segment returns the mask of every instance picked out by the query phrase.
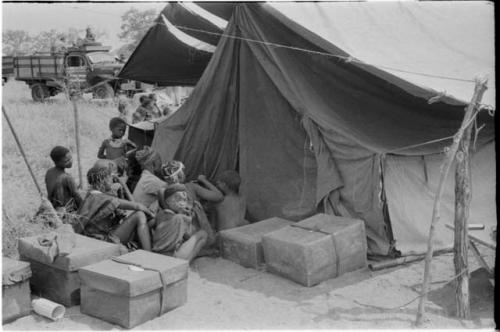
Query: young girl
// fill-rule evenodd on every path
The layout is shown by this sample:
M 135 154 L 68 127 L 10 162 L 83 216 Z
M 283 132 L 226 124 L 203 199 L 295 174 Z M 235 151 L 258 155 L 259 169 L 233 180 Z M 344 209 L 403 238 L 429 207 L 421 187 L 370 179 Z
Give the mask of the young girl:
M 154 216 L 148 208 L 141 204 L 120 199 L 105 193 L 110 191 L 112 182 L 112 176 L 109 167 L 97 167 L 93 166 L 87 173 L 87 178 L 90 188 L 78 212 L 80 216 L 80 223 L 76 225 L 75 230 L 78 233 L 105 241 L 125 244 L 130 241 L 135 231 L 137 232 L 142 249 L 151 251 L 151 243 L 149 226 L 147 222 L 147 217 L 153 218 Z M 118 209 L 137 211 L 127 216 L 123 216 Z
M 115 117 L 110 120 L 109 125 L 111 132 L 111 138 L 105 139 L 99 149 L 97 157 L 103 159 L 113 160 L 117 165 L 119 174 L 121 175 L 127 170 L 127 157 L 136 150 L 136 145 L 131 141 L 127 139 L 123 139 L 127 125 L 123 118 Z

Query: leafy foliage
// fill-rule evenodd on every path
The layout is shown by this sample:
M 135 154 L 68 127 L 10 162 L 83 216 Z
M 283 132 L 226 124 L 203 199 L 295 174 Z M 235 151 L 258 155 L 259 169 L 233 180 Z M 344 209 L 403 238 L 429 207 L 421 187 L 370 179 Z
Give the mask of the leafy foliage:
M 122 15 L 121 33 L 117 36 L 127 43 L 120 48 L 119 53 L 129 56 L 137 46 L 154 22 L 158 15 L 157 11 L 153 9 L 142 11 L 135 8 L 131 8 Z
M 42 31 L 35 35 L 31 35 L 27 31 L 21 30 L 5 30 L 2 34 L 3 38 L 2 51 L 3 55 L 18 55 L 31 54 L 37 52 L 49 51 L 57 39 L 64 37 L 68 45 L 75 44 L 85 36 L 85 29 L 71 28 L 63 32 L 53 29 L 46 31 Z M 106 31 L 93 31 L 97 40 L 106 35 Z
M 14 55 L 23 54 L 29 52 L 33 38 L 27 31 L 21 30 L 5 30 L 2 34 L 3 39 L 2 48 L 2 53 L 5 55 Z

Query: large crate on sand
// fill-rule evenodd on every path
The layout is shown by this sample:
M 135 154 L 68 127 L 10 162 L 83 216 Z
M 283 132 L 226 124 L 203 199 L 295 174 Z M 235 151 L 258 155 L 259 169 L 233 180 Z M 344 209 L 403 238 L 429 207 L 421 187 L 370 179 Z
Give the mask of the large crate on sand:
M 276 217 L 236 228 L 225 230 L 220 232 L 220 244 L 222 257 L 237 263 L 245 267 L 257 268 L 265 263 L 262 245 L 262 237 L 267 234 L 282 228 L 293 223 L 290 221 Z
M 2 324 L 8 323 L 16 319 L 30 314 L 31 306 L 29 279 L 31 275 L 30 263 L 14 260 L 3 256 L 2 261 Z
M 120 245 L 106 242 L 80 235 L 75 234 L 75 246 L 69 255 L 56 257 L 54 261 L 50 262 L 44 252 L 46 249 L 38 244 L 38 236 L 23 238 L 19 240 L 18 246 L 21 259 L 30 262 L 33 276 L 30 281 L 32 291 L 34 295 L 40 296 L 69 307 L 80 303 L 80 279 L 77 270 L 84 266 L 98 262 L 114 256 L 118 256 L 122 254 Z
M 308 287 L 315 285 L 323 281 L 366 266 L 367 247 L 364 222 L 360 220 L 333 216 L 324 214 L 319 214 L 263 236 L 263 244 L 264 254 L 268 271 L 285 277 Z
M 187 299 L 187 285 L 188 265 L 187 261 L 174 258 L 141 250 L 137 250 L 128 254 L 118 257 L 118 261 L 114 260 L 108 260 L 82 268 L 79 272 L 82 283 L 82 289 L 81 312 L 127 328 L 131 328 L 161 315 L 186 303 Z

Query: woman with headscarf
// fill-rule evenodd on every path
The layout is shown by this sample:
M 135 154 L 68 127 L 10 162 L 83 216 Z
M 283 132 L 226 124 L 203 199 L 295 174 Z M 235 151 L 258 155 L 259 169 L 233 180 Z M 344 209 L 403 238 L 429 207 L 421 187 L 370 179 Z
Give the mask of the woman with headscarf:
M 142 172 L 139 180 L 135 186 L 133 193 L 134 200 L 143 204 L 156 213 L 158 209 L 158 193 L 161 189 L 165 189 L 167 187 L 167 183 L 160 178 L 162 162 L 159 154 L 148 146 L 144 146 L 144 148 L 136 152 L 135 157 L 142 169 Z
M 185 183 L 185 176 L 184 171 L 185 167 L 182 162 L 173 160 L 165 164 L 161 168 L 161 173 L 165 181 L 169 187 L 183 184 L 186 190 L 188 199 L 188 209 L 191 209 L 195 221 L 201 229 L 205 230 L 208 235 L 207 245 L 212 245 L 215 241 L 215 234 L 210 224 L 203 208 L 200 202 L 202 200 L 210 202 L 219 202 L 223 200 L 224 196 L 204 175 L 199 175 L 196 182 L 191 182 Z M 162 192 L 166 189 L 161 189 L 158 195 L 162 195 Z
M 87 172 L 87 177 L 90 188 L 78 212 L 81 221 L 74 226 L 76 232 L 105 241 L 125 244 L 130 241 L 136 230 L 142 249 L 151 251 L 151 240 L 149 226 L 147 222 L 147 217 L 153 218 L 154 216 L 148 208 L 142 204 L 121 199 L 107 193 L 111 190 L 112 178 L 110 167 L 104 167 L 94 166 Z M 120 210 L 130 210 L 136 211 L 127 216 L 123 214 Z

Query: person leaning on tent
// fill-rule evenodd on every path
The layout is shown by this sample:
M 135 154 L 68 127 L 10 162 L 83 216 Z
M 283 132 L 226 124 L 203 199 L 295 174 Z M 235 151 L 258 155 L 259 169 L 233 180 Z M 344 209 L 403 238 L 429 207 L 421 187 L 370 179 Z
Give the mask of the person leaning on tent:
M 241 183 L 241 179 L 237 171 L 231 170 L 225 170 L 216 178 L 216 187 L 222 192 L 224 196 L 223 200 L 214 204 L 216 215 L 216 223 L 217 231 L 219 231 L 247 225 L 249 222 L 245 219 L 246 205 L 244 197 L 240 194 L 239 189 Z
M 140 177 L 133 191 L 133 196 L 136 202 L 140 202 L 149 208 L 155 213 L 158 209 L 158 191 L 167 187 L 167 183 L 162 180 L 159 176 L 161 176 L 161 170 L 162 162 L 159 154 L 148 146 L 144 146 L 143 150 L 136 151 L 135 156 L 136 161 L 138 162 L 142 169 Z
M 72 176 L 65 172 L 65 168 L 72 168 L 72 157 L 71 152 L 67 148 L 60 146 L 56 146 L 50 151 L 50 156 L 55 165 L 46 172 L 45 181 L 48 198 L 51 203 L 56 210 L 63 208 L 68 212 L 76 211 L 81 205 L 82 199 L 77 190 L 75 182 Z
M 109 242 L 126 244 L 131 240 L 136 231 L 143 250 L 151 251 L 151 245 L 150 230 L 146 219 L 149 217 L 153 220 L 154 215 L 147 207 L 140 203 L 119 199 L 107 193 L 111 190 L 112 181 L 112 175 L 109 167 L 99 167 L 94 166 L 87 172 L 87 178 L 90 188 L 78 212 L 80 218 L 80 222 L 74 225 L 76 232 L 91 237 Z M 130 210 L 136 212 L 126 216 L 119 210 Z

